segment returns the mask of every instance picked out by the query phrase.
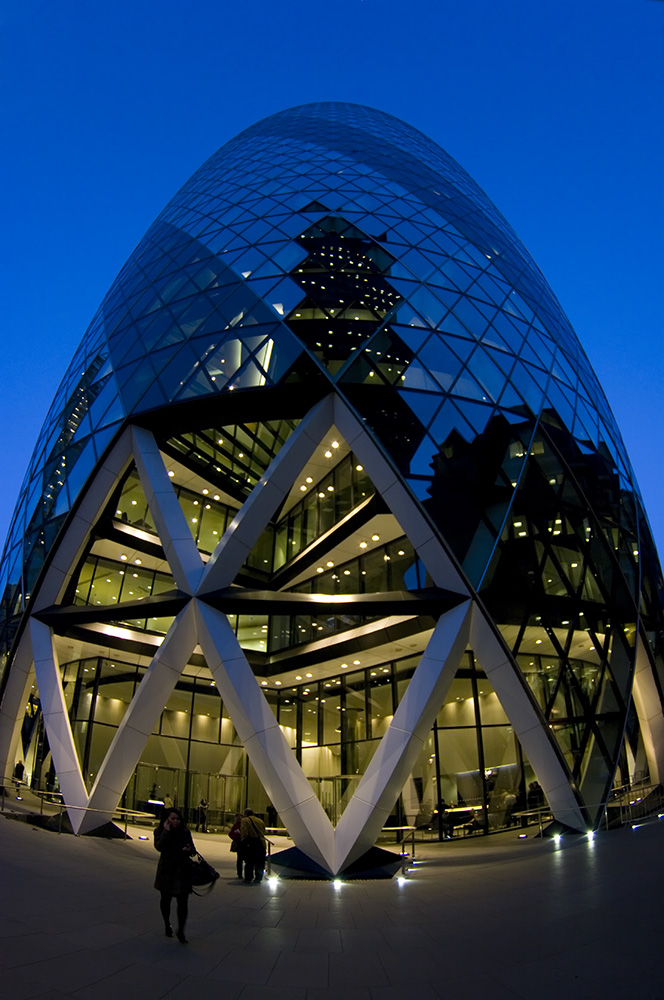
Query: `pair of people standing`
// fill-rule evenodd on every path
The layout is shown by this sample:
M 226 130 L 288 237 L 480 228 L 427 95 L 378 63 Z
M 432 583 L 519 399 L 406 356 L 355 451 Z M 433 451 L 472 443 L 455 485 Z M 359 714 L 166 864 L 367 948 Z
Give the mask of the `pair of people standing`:
M 237 813 L 234 823 L 229 832 L 231 840 L 231 851 L 236 853 L 236 869 L 238 878 L 242 878 L 245 883 L 257 884 L 261 882 L 264 874 L 266 855 L 266 845 L 265 824 L 249 807 L 243 814 Z

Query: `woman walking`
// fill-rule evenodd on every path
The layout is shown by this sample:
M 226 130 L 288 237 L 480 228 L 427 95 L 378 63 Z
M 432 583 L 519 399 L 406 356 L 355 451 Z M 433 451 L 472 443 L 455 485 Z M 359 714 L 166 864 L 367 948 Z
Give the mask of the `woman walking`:
M 178 940 L 183 944 L 187 943 L 185 928 L 188 912 L 188 897 L 192 890 L 190 859 L 196 852 L 191 834 L 186 827 L 183 816 L 178 809 L 171 808 L 164 812 L 162 819 L 154 833 L 154 846 L 160 854 L 154 886 L 161 893 L 160 906 L 167 937 L 173 937 L 173 929 L 170 922 L 171 900 L 176 897 L 178 926 L 176 933 Z

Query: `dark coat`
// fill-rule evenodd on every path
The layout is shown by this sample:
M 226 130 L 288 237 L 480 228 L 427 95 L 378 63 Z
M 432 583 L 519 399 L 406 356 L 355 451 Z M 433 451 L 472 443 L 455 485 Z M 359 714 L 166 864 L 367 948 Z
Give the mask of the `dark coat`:
M 240 850 L 241 826 L 240 821 L 236 821 L 230 829 L 229 832 L 229 836 L 231 840 L 231 851 L 238 854 Z
M 160 854 L 154 886 L 158 891 L 176 895 L 192 892 L 190 857 L 195 855 L 196 851 L 191 834 L 187 829 L 180 827 L 176 829 L 165 830 L 161 824 L 154 832 L 154 847 Z
M 241 823 L 241 842 L 240 847 L 243 859 L 260 861 L 265 857 L 266 851 L 266 845 L 265 826 L 262 819 L 254 815 L 242 818 Z

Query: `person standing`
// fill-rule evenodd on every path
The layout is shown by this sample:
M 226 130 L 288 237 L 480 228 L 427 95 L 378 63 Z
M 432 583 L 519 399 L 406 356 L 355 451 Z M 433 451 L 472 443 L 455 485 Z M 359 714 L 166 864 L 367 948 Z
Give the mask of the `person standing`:
M 514 791 L 510 789 L 508 789 L 505 795 L 504 800 L 505 811 L 504 818 L 504 824 L 507 828 L 511 827 L 514 820 L 513 814 L 517 804 L 517 797 Z
M 243 861 L 241 847 L 241 829 L 242 813 L 236 813 L 234 823 L 229 831 L 229 836 L 231 840 L 231 844 L 230 848 L 231 852 L 236 854 L 236 867 L 237 877 L 243 879 Z
M 265 826 L 262 820 L 254 814 L 252 809 L 246 808 L 241 821 L 241 851 L 244 864 L 244 882 L 257 884 L 262 881 L 265 866 L 266 848 Z
M 188 897 L 192 890 L 190 859 L 196 852 L 192 837 L 179 810 L 172 808 L 166 812 L 154 832 L 154 847 L 160 854 L 154 886 L 161 893 L 160 908 L 165 927 L 166 937 L 173 937 L 173 929 L 170 921 L 171 901 L 176 897 L 178 926 L 175 934 L 181 943 L 186 944 L 185 927 L 188 914 Z
M 14 768 L 13 777 L 16 788 L 18 790 L 24 778 L 25 768 L 21 759 L 16 764 Z
M 202 833 L 207 833 L 207 821 L 208 803 L 204 796 L 199 803 L 197 811 L 197 815 L 196 832 L 198 832 L 200 827 Z

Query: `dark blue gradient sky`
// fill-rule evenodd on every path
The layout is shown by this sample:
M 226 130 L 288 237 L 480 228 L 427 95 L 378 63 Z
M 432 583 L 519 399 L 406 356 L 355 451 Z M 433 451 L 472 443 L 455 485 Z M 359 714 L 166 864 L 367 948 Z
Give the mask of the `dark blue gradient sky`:
M 140 237 L 173 193 L 216 148 L 251 123 L 282 108 L 309 101 L 338 100 L 365 103 L 403 118 L 442 145 L 488 193 L 532 253 L 566 311 L 603 384 L 626 441 L 660 550 L 664 553 L 664 445 L 660 421 L 664 395 L 664 4 L 653 0 L 413 0 L 259 0 L 242 4 L 209 0 L 184 5 L 180 0 L 4 0 L 0 12 L 1 42 L 0 163 L 3 330 L 0 340 L 0 425 L 3 483 L 0 493 L 0 536 L 5 536 L 28 460 L 54 391 L 99 302 Z

